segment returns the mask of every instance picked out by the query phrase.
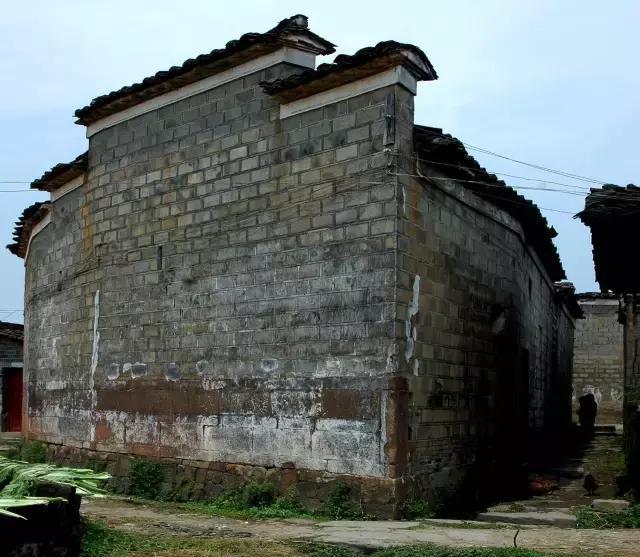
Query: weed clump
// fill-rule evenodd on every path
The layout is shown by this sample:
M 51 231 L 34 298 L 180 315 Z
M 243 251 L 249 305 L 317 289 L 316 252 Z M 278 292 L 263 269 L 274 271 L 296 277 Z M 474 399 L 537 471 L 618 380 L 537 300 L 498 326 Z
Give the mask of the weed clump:
M 129 475 L 130 482 L 129 487 L 130 494 L 134 496 L 149 499 L 160 499 L 160 487 L 163 479 L 161 466 L 158 463 L 142 459 L 136 459 L 131 464 Z
M 614 512 L 600 512 L 596 511 L 590 507 L 584 507 L 577 512 L 577 528 L 588 529 L 640 528 L 640 503 L 623 510 Z
M 346 482 L 340 481 L 335 484 L 329 494 L 323 513 L 335 520 L 361 520 L 366 518 L 363 512 L 355 507 L 351 499 L 351 488 Z
M 400 510 L 403 517 L 409 519 L 431 518 L 435 516 L 435 512 L 429 502 L 419 499 L 411 499 L 403 504 Z

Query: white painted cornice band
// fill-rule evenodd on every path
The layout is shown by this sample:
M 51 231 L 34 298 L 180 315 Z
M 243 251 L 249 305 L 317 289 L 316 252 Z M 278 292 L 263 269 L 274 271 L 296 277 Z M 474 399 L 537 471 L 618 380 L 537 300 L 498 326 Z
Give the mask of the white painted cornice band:
M 50 193 L 50 198 L 52 202 L 57 200 L 84 184 L 85 178 L 85 173 L 71 180 L 62 186 L 55 190 Z
M 280 63 L 289 63 L 308 68 L 315 68 L 315 54 L 290 47 L 284 47 L 276 51 L 249 61 L 219 73 L 177 89 L 173 90 L 111 115 L 105 117 L 87 126 L 86 134 L 88 138 L 105 129 L 176 102 L 214 88 L 237 79 L 265 69 Z
M 39 233 L 50 224 L 51 220 L 51 211 L 46 216 L 41 219 L 32 229 L 30 235 L 27 247 L 25 252 L 24 263 L 26 267 L 26 265 L 29 254 L 30 247 L 31 243 L 37 234 Z
M 315 94 L 280 106 L 280 118 L 285 118 L 341 101 L 378 89 L 399 83 L 415 95 L 417 91 L 417 80 L 409 71 L 402 66 L 399 65 L 374 75 Z

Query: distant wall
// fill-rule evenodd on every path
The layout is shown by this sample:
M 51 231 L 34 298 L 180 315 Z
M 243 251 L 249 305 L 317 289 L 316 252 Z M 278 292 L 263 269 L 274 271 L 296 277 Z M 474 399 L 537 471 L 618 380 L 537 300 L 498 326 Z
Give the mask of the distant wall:
M 621 422 L 622 416 L 624 368 L 623 325 L 618 322 L 619 303 L 617 299 L 602 297 L 583 297 L 579 302 L 586 318 L 577 321 L 575 334 L 573 380 L 575 405 L 577 409 L 577 398 L 591 391 L 599 402 L 598 422 Z
M 4 427 L 4 421 L 3 416 L 4 412 L 3 405 L 3 394 L 2 390 L 3 386 L 3 370 L 6 368 L 15 368 L 22 367 L 22 363 L 23 345 L 22 341 L 11 338 L 0 337 L 0 431 L 2 431 Z

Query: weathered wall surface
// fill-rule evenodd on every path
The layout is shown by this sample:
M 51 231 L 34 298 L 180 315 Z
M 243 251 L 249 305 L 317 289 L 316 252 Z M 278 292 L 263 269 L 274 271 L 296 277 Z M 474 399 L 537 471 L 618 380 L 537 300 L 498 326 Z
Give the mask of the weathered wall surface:
M 549 425 L 558 429 L 570 425 L 570 382 L 573 330 L 573 319 L 555 302 L 553 285 L 533 251 L 526 245 L 520 224 L 505 213 L 424 165 L 420 172 L 440 179 L 427 183 L 408 178 L 403 185 L 405 196 L 400 213 L 399 294 L 398 326 L 405 330 L 405 347 L 401 352 L 411 394 L 409 423 L 410 473 L 419 490 L 445 500 L 461 489 L 468 501 L 484 488 L 493 489 L 492 476 L 503 468 L 517 470 L 531 441 Z M 408 156 L 405 165 L 415 164 L 414 159 Z
M 27 328 L 30 437 L 65 446 L 51 449 L 57 460 L 99 462 L 114 469 L 120 488 L 125 489 L 127 454 L 161 459 L 167 470 L 169 492 L 182 488 L 184 478 L 199 485 L 198 497 L 246 479 L 275 475 L 282 486 L 295 481 L 315 499 L 323 479 L 364 477 L 362 498 L 382 507 L 418 493 L 445 499 L 476 474 L 495 466 L 494 456 L 502 446 L 519 455 L 527 445 L 527 431 L 541 432 L 553 416 L 568 420 L 573 322 L 555 302 L 553 287 L 536 257 L 522 241 L 522 229 L 511 217 L 454 184 L 443 182 L 445 191 L 416 182 L 413 147 L 413 96 L 401 86 L 390 86 L 281 120 L 276 101 L 264 95 L 258 83 L 299 70 L 293 66 L 279 65 L 109 128 L 90 137 L 88 183 L 53 202 L 52 222 L 33 239 L 27 262 Z
M 388 477 L 393 466 L 394 383 L 389 380 L 395 371 L 394 313 L 396 181 L 383 172 L 388 158 L 382 154 L 385 97 L 399 88 L 390 87 L 279 121 L 277 103 L 262 93 L 258 83 L 295 70 L 282 64 L 104 130 L 90 138 L 88 183 L 53 203 L 52 223 L 33 240 L 27 263 L 27 324 L 30 437 L 75 447 L 148 456 L 275 466 L 292 463 L 297 467 L 330 473 Z
M 0 336 L 0 432 L 4 426 L 4 421 L 3 416 L 4 412 L 3 407 L 3 376 L 2 378 L 3 368 L 13 368 L 22 367 L 23 363 L 22 361 L 23 345 L 22 341 L 10 338 Z
M 619 300 L 609 298 L 583 297 L 579 302 L 586 319 L 579 320 L 576 326 L 574 358 L 573 386 L 577 409 L 577 398 L 589 392 L 593 393 L 599 402 L 598 422 L 620 421 L 622 417 L 624 366 L 623 326 L 619 321 Z

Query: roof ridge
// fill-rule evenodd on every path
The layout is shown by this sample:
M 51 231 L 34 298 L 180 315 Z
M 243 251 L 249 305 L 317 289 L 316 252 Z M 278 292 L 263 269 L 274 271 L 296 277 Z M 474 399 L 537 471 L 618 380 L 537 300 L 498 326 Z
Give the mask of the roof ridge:
M 412 44 L 398 42 L 394 40 L 380 41 L 375 45 L 361 48 L 351 55 L 343 54 L 338 55 L 331 63 L 320 64 L 317 68 L 311 69 L 282 78 L 271 81 L 262 81 L 260 85 L 267 94 L 274 95 L 282 93 L 283 91 L 306 85 L 330 75 L 347 70 L 351 68 L 360 67 L 379 59 L 402 55 L 408 50 L 423 64 L 424 68 L 407 58 L 403 61 L 415 75 L 418 79 L 427 80 L 434 80 L 438 77 L 435 69 L 423 51 L 418 47 Z
M 255 49 L 257 56 L 274 50 L 280 45 L 288 44 L 287 34 L 293 32 L 303 34 L 309 41 L 296 41 L 296 45 L 317 54 L 330 54 L 335 52 L 335 45 L 308 29 L 308 18 L 300 13 L 282 20 L 274 27 L 263 33 L 250 32 L 244 34 L 238 39 L 228 41 L 224 48 L 214 50 L 185 60 L 181 66 L 173 66 L 167 70 L 160 71 L 137 82 L 93 99 L 90 104 L 74 111 L 78 124 L 87 125 L 106 116 L 160 95 L 168 91 L 202 79 L 225 69 L 217 66 L 224 66 L 224 61 L 236 55 Z
M 88 150 L 69 162 L 65 163 L 58 163 L 48 170 L 39 178 L 31 182 L 30 188 L 49 192 L 63 185 L 70 180 L 80 175 L 87 170 L 88 162 Z

